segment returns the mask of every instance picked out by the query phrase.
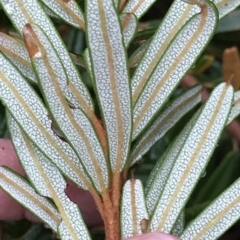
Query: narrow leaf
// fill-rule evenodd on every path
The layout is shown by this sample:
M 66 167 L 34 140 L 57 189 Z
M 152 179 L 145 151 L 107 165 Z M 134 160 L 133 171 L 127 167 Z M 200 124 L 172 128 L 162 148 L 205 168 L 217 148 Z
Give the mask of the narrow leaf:
M 165 135 L 167 131 L 173 127 L 183 116 L 198 104 L 201 100 L 201 86 L 196 86 L 194 87 L 175 99 L 166 109 L 159 117 L 155 119 L 148 130 L 143 135 L 137 143 L 132 152 L 130 156 L 130 161 L 131 165 L 135 163 L 140 160 L 143 155 L 160 139 Z
M 218 20 L 217 11 L 212 3 L 207 0 L 205 1 L 199 0 L 195 2 L 201 7 L 200 13 L 193 16 L 175 37 L 163 56 L 161 58 L 162 53 L 159 47 L 159 42 L 156 38 L 160 32 L 158 32 L 148 49 L 148 53 L 152 51 L 156 52 L 153 54 L 146 54 L 145 57 L 138 67 L 133 78 L 132 84 L 134 108 L 133 112 L 134 126 L 133 138 L 135 139 L 142 131 L 163 105 L 180 80 L 191 66 L 204 47 L 208 42 L 214 31 Z M 149 81 L 146 83 L 144 79 L 150 76 Z M 152 59 L 151 63 L 146 63 L 147 59 Z M 162 34 L 171 37 L 171 33 L 169 36 L 166 32 Z M 153 44 L 157 41 L 156 45 Z M 159 63 L 159 58 L 161 59 Z
M 44 106 L 36 94 L 9 61 L 0 53 L 0 65 L 2 66 L 0 70 L 0 97 L 10 113 L 21 127 L 26 134 L 39 149 L 54 163 L 73 181 L 79 186 L 86 189 L 91 186 L 83 168 L 78 158 L 70 146 L 65 142 L 64 142 L 52 131 L 51 126 L 52 123 L 48 116 L 48 113 Z
M 108 169 L 107 164 L 102 147 L 94 131 L 92 124 L 80 109 L 71 110 L 64 97 L 58 78 L 61 78 L 61 73 L 59 76 L 59 68 L 55 66 L 56 60 L 55 52 L 48 47 L 49 45 L 47 38 L 37 26 L 30 26 L 28 23 L 23 29 L 25 41 L 34 65 L 40 80 L 39 83 L 43 91 L 44 96 L 49 107 L 52 115 L 62 132 L 81 160 L 85 168 L 91 177 L 98 191 L 104 191 L 108 186 Z M 34 44 L 37 47 L 36 51 L 32 52 Z
M 22 166 L 28 176 L 28 178 L 32 183 L 37 191 L 43 196 L 50 196 L 49 191 L 46 185 L 43 177 L 39 171 L 39 169 L 38 171 L 39 160 L 35 152 L 34 147 L 30 140 L 28 138 L 21 130 L 17 123 L 9 113 L 8 111 L 6 115 L 7 115 L 8 125 L 14 147 Z
M 10 195 L 17 201 L 29 210 L 38 217 L 49 226 L 50 226 L 53 231 L 57 232 L 57 228 L 61 221 L 61 217 L 57 210 L 53 206 L 50 202 L 43 197 L 37 194 L 35 191 L 25 179 L 16 173 L 9 169 L 5 167 L 0 167 L 0 187 Z
M 159 231 L 170 232 L 176 220 L 201 174 L 204 170 L 217 142 L 222 130 L 224 127 L 231 107 L 233 95 L 233 88 L 228 84 L 223 83 L 216 87 L 215 89 L 205 105 L 204 106 L 200 115 L 196 123 L 189 134 L 176 160 L 164 189 L 161 197 L 154 212 L 151 223 L 151 229 L 154 231 Z
M 36 76 L 32 68 L 30 59 L 29 58 L 28 53 L 24 45 L 19 41 L 18 41 L 11 37 L 3 33 L 0 33 L 0 49 L 11 62 L 18 68 L 20 72 L 32 82 L 37 83 L 37 81 Z
M 240 91 L 238 91 L 234 93 L 234 101 L 233 106 L 229 115 L 229 117 L 226 125 L 227 125 L 235 119 L 240 113 Z
M 2 0 L 3 7 L 6 12 L 9 16 L 14 25 L 22 35 L 22 30 L 25 24 L 30 23 L 34 23 L 41 27 L 41 28 L 49 38 L 52 43 L 62 62 L 66 72 L 68 79 L 68 86 L 69 87 L 65 86 L 66 90 L 65 95 L 68 98 L 75 98 L 76 102 L 80 103 L 76 106 L 82 108 L 87 113 L 92 112 L 93 106 L 91 98 L 89 93 L 86 87 L 83 83 L 78 72 L 77 71 L 76 67 L 73 63 L 71 58 L 64 44 L 53 25 L 40 5 L 37 0 L 14 0 L 10 1 L 6 0 Z
M 223 193 L 196 218 L 189 225 L 184 231 L 180 237 L 182 239 L 196 240 L 201 239 L 217 239 L 228 229 L 240 218 L 240 182 L 239 178 L 236 182 Z
M 144 231 L 144 226 L 143 228 L 144 221 L 145 221 L 147 225 L 149 217 L 146 208 L 142 184 L 140 180 L 132 179 L 126 182 L 123 189 L 122 199 L 121 210 L 121 224 L 122 238 L 126 238 L 142 234 Z M 145 227 L 148 228 L 148 226 Z
M 128 154 L 131 137 L 132 116 L 131 115 L 131 102 L 129 80 L 125 49 L 118 17 L 114 6 L 112 2 L 108 0 L 99 1 L 94 0 L 87 2 L 86 12 L 87 18 L 87 36 L 95 83 L 96 85 L 96 93 L 99 100 L 108 140 L 109 154 L 112 170 L 120 171 L 123 167 Z
M 75 27 L 80 28 L 84 30 L 85 28 L 85 26 L 83 14 L 81 10 L 75 0 L 41 0 L 46 6 L 48 8 L 58 16 L 64 21 L 74 26 Z
M 140 62 L 144 55 L 146 51 L 149 46 L 149 45 L 152 40 L 152 38 L 150 38 L 147 40 L 136 49 L 134 53 L 133 53 L 129 59 L 129 66 L 130 68 L 137 67 L 138 63 Z
M 86 48 L 83 55 L 86 68 L 89 75 L 92 81 L 93 81 L 93 78 L 92 65 L 89 53 L 89 50 Z
M 170 174 L 172 169 L 179 154 L 190 131 L 195 123 L 199 115 L 199 110 L 185 127 L 181 133 L 167 149 L 163 154 L 154 167 L 154 168 L 150 174 L 148 180 L 147 180 L 145 189 L 146 199 L 147 208 L 150 215 L 152 215 L 158 201 L 161 196 Z
M 137 31 L 138 23 L 136 16 L 133 14 L 127 13 L 123 13 L 125 14 L 121 14 L 120 18 L 122 22 L 122 26 L 123 32 L 122 32 L 124 40 L 124 43 L 127 49 L 130 44 L 134 36 Z
M 214 3 L 217 7 L 219 12 L 219 18 L 222 18 L 223 17 L 232 11 L 240 5 L 240 1 L 238 0 L 215 0 Z
M 185 225 L 185 215 L 184 211 L 182 211 L 175 223 L 171 232 L 171 234 L 177 237 L 179 237 L 182 233 L 184 231 Z
M 65 191 L 67 184 L 65 180 L 62 176 L 58 169 L 46 159 L 42 153 L 38 151 L 36 151 L 39 161 L 38 170 L 41 174 L 49 191 L 50 195 L 47 197 L 51 197 L 57 207 L 59 212 L 61 216 L 62 221 L 58 227 L 59 234 L 62 236 L 62 239 L 78 239 L 89 240 L 91 239 L 88 232 L 87 228 L 83 220 L 80 212 L 78 206 L 74 203 L 66 196 Z
M 136 15 L 137 19 L 140 19 L 143 14 L 147 11 L 156 0 L 141 0 L 143 1 L 135 0 L 129 0 L 123 9 L 123 12 L 128 13 L 132 13 Z

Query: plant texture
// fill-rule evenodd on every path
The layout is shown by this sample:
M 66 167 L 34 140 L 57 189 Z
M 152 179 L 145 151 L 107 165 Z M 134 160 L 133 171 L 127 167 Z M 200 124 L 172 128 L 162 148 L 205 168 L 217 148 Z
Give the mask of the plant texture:
M 66 182 L 65 177 L 71 180 L 79 187 L 89 191 L 92 195 L 104 222 L 107 240 L 116 240 L 149 232 L 160 231 L 170 233 L 183 239 L 215 239 L 228 229 L 240 216 L 240 179 L 234 183 L 196 218 L 188 226 L 184 227 L 184 207 L 198 180 L 201 176 L 216 145 L 224 126 L 239 114 L 239 92 L 234 93 L 230 80 L 217 86 L 206 103 L 193 116 L 182 131 L 161 156 L 147 181 L 144 190 L 140 180 L 134 178 L 134 172 L 128 180 L 129 169 L 142 158 L 156 142 L 186 114 L 201 101 L 201 86 L 195 86 L 172 100 L 168 100 L 182 78 L 195 62 L 214 33 L 219 19 L 235 8 L 240 4 L 240 0 L 175 0 L 166 16 L 154 35 L 147 40 L 128 58 L 127 50 L 136 37 L 139 20 L 155 1 L 125 0 L 85 0 L 84 14 L 75 1 L 45 0 L 1 0 L 2 7 L 21 36 L 0 34 L 0 98 L 5 106 L 9 129 L 16 152 L 28 176 L 28 181 L 4 166 L 0 168 L 0 186 L 14 198 L 35 214 L 63 239 L 91 239 L 77 206 L 65 194 Z M 48 16 L 61 19 L 85 32 L 87 46 L 82 57 L 77 58 L 70 55 Z M 77 68 L 77 64 L 87 71 L 90 83 L 94 90 L 91 94 Z

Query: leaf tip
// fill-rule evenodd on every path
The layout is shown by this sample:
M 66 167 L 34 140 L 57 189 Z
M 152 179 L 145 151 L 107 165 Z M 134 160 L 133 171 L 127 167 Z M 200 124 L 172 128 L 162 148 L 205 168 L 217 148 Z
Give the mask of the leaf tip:
M 39 48 L 35 40 L 35 34 L 33 30 L 31 25 L 28 22 L 23 28 L 22 32 L 23 34 L 24 42 L 27 49 L 30 57 L 31 59 L 36 58 L 37 58 L 41 57 L 41 53 Z

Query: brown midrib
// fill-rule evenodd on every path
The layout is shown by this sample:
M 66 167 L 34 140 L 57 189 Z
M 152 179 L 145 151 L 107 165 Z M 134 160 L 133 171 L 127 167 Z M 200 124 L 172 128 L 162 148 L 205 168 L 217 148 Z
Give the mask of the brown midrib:
M 157 52 L 154 57 L 148 65 L 148 66 L 140 80 L 134 92 L 133 93 L 133 98 L 132 96 L 133 102 L 133 104 L 135 104 L 138 98 L 144 87 L 147 80 L 153 71 L 156 66 L 159 59 L 161 59 L 162 56 L 169 45 L 169 44 L 175 35 L 178 29 L 174 28 L 173 28 L 168 35 L 168 36 L 162 44 L 158 51 Z M 177 26 L 179 22 L 183 22 L 183 21 L 189 13 L 192 8 L 192 7 L 190 4 L 184 11 L 182 15 L 179 19 L 175 26 Z
M 115 67 L 114 66 L 114 60 L 113 56 L 112 47 L 110 43 L 110 40 L 106 32 L 107 31 L 102 31 L 104 43 L 105 43 L 108 61 L 108 68 L 110 75 L 110 80 L 109 84 L 112 90 L 113 102 L 114 102 L 116 117 L 117 124 L 118 130 L 117 128 L 118 134 L 118 139 L 117 156 L 115 168 L 118 171 L 121 167 L 122 159 L 123 139 L 123 132 L 124 134 L 123 128 L 123 124 L 121 116 L 121 109 L 116 109 L 121 106 L 120 103 L 117 86 L 116 84 L 117 80 L 115 75 L 114 72 Z M 104 7 L 101 0 L 98 0 L 99 11 L 101 22 L 100 20 L 101 28 L 101 29 L 105 29 L 103 28 L 108 25 L 107 24 Z M 115 161 L 111 158 L 111 162 Z M 110 148 L 111 143 L 108 147 Z M 111 155 L 110 153 L 109 158 Z
M 198 95 L 201 90 L 197 92 L 192 96 L 184 101 L 179 105 L 177 107 L 178 109 L 175 109 L 175 110 L 170 112 L 169 114 L 165 116 L 163 120 L 160 122 L 159 123 L 156 127 L 157 129 L 159 126 L 159 125 L 163 126 L 169 119 L 170 118 L 177 112 L 179 108 L 183 107 L 185 104 L 192 100 Z M 148 141 L 148 140 L 152 138 L 152 136 L 156 134 L 156 133 L 157 132 L 153 131 L 142 141 L 141 141 L 140 145 L 137 146 L 137 149 L 142 149 L 142 148 Z M 133 160 L 135 156 L 140 152 L 138 151 L 136 152 L 134 152 L 132 157 L 130 158 Z
M 31 195 L 28 191 L 16 184 L 16 182 L 15 182 L 4 175 L 5 174 L 0 173 L 0 175 L 2 175 L 1 179 L 4 179 L 6 182 L 12 186 L 13 186 L 25 196 L 32 201 L 37 205 L 41 207 L 40 208 L 50 215 L 53 220 L 58 224 L 60 224 L 61 220 L 61 219 L 56 216 L 54 212 L 49 208 L 36 198 Z
M 45 129 L 36 117 L 34 113 L 32 111 L 27 104 L 22 104 L 25 102 L 23 98 L 21 96 L 16 90 L 14 86 L 8 80 L 5 76 L 2 71 L 0 71 L 0 75 L 3 79 L 5 83 L 11 91 L 12 93 L 18 101 L 30 116 L 30 119 L 33 119 L 33 121 L 44 136 L 47 139 L 51 139 L 51 145 L 54 149 L 54 150 L 58 152 L 62 159 L 66 160 L 65 161 L 70 167 L 79 177 L 88 188 L 90 184 L 89 182 L 78 168 L 73 164 L 69 158 L 63 151 L 56 143 L 54 139 L 52 137 Z
M 206 129 L 195 149 L 194 154 L 193 152 L 192 156 L 188 162 L 188 164 L 183 173 L 181 176 L 182 176 L 178 183 L 178 186 L 180 187 L 176 187 L 172 193 L 169 201 L 168 202 L 167 206 L 163 212 L 162 214 L 162 218 L 161 218 L 157 228 L 157 231 L 161 230 L 163 224 L 165 223 L 170 211 L 172 208 L 172 206 L 176 200 L 176 196 L 178 196 L 182 186 L 190 172 L 195 162 L 194 160 L 198 157 L 200 151 L 205 142 L 204 139 L 206 139 L 215 120 L 217 116 L 218 112 L 218 110 L 215 110 L 213 114 L 206 127 Z M 223 101 L 227 91 L 228 87 L 226 85 L 225 88 L 219 98 L 220 99 L 218 105 L 221 105 Z
M 204 28 L 206 20 L 206 17 L 203 17 L 201 22 L 199 26 L 196 31 L 196 34 L 194 35 L 193 36 L 185 46 L 183 49 L 175 59 L 171 66 L 164 75 L 159 82 L 156 87 L 151 94 L 151 95 L 148 99 L 144 104 L 137 116 L 134 122 L 134 130 L 136 129 L 139 123 L 149 108 L 154 100 L 156 95 L 158 94 L 161 89 L 168 80 L 169 77 L 172 73 L 174 69 L 180 61 L 189 48 L 196 40 L 202 31 L 203 27 Z

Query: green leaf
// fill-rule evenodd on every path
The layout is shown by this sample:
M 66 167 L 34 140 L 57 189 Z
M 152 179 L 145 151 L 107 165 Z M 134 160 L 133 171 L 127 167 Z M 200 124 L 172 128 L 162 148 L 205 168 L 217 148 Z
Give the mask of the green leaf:
M 88 73 L 92 81 L 93 81 L 93 78 L 92 65 L 89 53 L 89 50 L 86 48 L 83 54 L 84 60 L 85 65 Z
M 35 74 L 32 68 L 30 59 L 29 58 L 27 50 L 23 44 L 19 41 L 18 41 L 11 37 L 1 32 L 0 33 L 0 49 L 4 54 L 18 69 L 21 73 L 23 75 L 27 78 L 33 83 L 37 83 L 36 75 Z
M 178 217 L 191 193 L 197 181 L 200 177 L 205 168 L 208 161 L 214 149 L 222 130 L 224 127 L 231 108 L 233 95 L 233 88 L 228 84 L 222 83 L 213 91 L 210 97 L 204 106 L 198 119 L 188 136 L 175 162 L 170 175 L 162 193 L 162 197 L 159 199 L 152 218 L 151 225 L 152 231 L 159 231 L 170 232 L 174 223 Z
M 126 53 L 118 17 L 114 6 L 112 2 L 108 0 L 99 1 L 94 0 L 87 2 L 86 13 L 87 35 L 88 43 L 94 78 L 96 92 L 100 106 L 104 122 L 107 135 L 109 156 L 112 170 L 119 172 L 123 167 L 127 158 L 130 144 L 132 127 L 131 102 L 129 79 L 127 68 Z
M 131 56 L 129 59 L 129 67 L 134 68 L 132 67 L 137 67 L 138 64 L 141 60 L 146 51 L 149 46 L 149 45 L 152 40 L 152 38 L 147 39 L 144 43 L 139 46 Z
M 88 115 L 92 112 L 93 108 L 93 104 L 89 93 L 86 87 L 83 83 L 77 70 L 64 44 L 53 25 L 40 5 L 37 0 L 16 0 L 10 1 L 6 0 L 2 0 L 2 3 L 6 12 L 9 16 L 14 25 L 22 35 L 22 30 L 25 24 L 30 23 L 38 25 L 45 33 L 49 38 L 53 45 L 62 62 L 63 66 L 65 69 L 68 80 L 68 84 L 66 88 L 65 96 L 68 98 L 74 97 L 76 101 L 74 102 L 77 107 L 81 107 Z
M 16 200 L 38 217 L 49 226 L 50 226 L 52 230 L 56 232 L 57 228 L 61 221 L 61 217 L 59 213 L 53 205 L 47 200 L 43 197 L 36 193 L 34 189 L 30 185 L 23 177 L 9 169 L 5 167 L 0 167 L 0 187 L 12 197 Z
M 66 175 L 79 186 L 83 188 L 92 188 L 84 169 L 76 155 L 70 146 L 56 135 L 51 128 L 52 121 L 49 118 L 48 112 L 39 98 L 33 90 L 22 77 L 13 65 L 0 53 L 0 65 L 2 66 L 0 72 L 0 97 L 10 113 L 21 127 L 26 134 L 37 147 L 54 163 L 58 166 L 61 170 Z
M 133 236 L 139 235 L 145 232 L 145 230 L 147 231 L 148 226 L 143 227 L 144 223 L 144 220 L 147 224 L 149 218 L 148 215 L 145 203 L 145 201 L 142 184 L 140 180 L 134 179 L 129 179 L 125 184 L 123 189 L 121 209 L 121 237 L 123 238 L 127 238 Z
M 82 163 L 99 192 L 103 191 L 108 187 L 109 181 L 107 161 L 106 161 L 103 150 L 93 128 L 92 124 L 83 112 L 79 109 L 71 109 L 64 97 L 63 92 L 59 83 L 62 76 L 59 72 L 59 67 L 56 63 L 58 62 L 58 58 L 55 52 L 51 47 L 51 45 L 44 33 L 36 26 L 32 26 L 28 24 L 23 28 L 25 42 L 28 42 L 27 47 L 28 45 L 32 47 L 28 49 L 32 61 L 34 65 L 39 78 L 39 84 L 41 87 L 43 94 L 53 117 L 66 139 L 73 148 L 78 156 L 82 161 Z M 36 51 L 33 52 L 33 48 L 35 43 Z
M 177 237 L 179 237 L 184 230 L 185 226 L 185 215 L 184 211 L 182 212 L 181 213 L 175 223 L 171 232 L 171 234 Z
M 160 139 L 165 135 L 167 131 L 173 127 L 183 116 L 198 104 L 201 100 L 201 86 L 195 86 L 180 96 L 170 103 L 166 109 L 153 121 L 150 127 L 141 137 L 133 149 L 130 155 L 130 161 L 131 165 L 135 163 L 140 160 L 143 155 Z
M 220 236 L 238 220 L 240 215 L 240 203 L 239 205 L 240 199 L 240 181 L 239 179 L 222 194 L 207 208 L 194 220 L 188 226 L 184 231 L 180 237 L 182 239 L 189 239 L 193 240 L 204 239 L 216 239 Z
M 229 117 L 227 123 L 228 124 L 232 122 L 240 113 L 240 91 L 238 91 L 234 93 L 234 99 L 233 106 L 229 115 Z
M 216 33 L 225 33 L 235 31 L 239 31 L 240 27 L 240 10 L 237 9 L 226 16 L 220 20 L 217 28 Z
M 157 113 L 186 72 L 189 69 L 210 39 L 215 29 L 218 20 L 217 11 L 213 4 L 207 0 L 205 1 L 199 0 L 195 2 L 202 8 L 181 28 L 177 35 L 174 31 L 174 34 L 167 29 L 169 25 L 177 23 L 172 21 L 184 8 L 186 12 L 189 6 L 183 2 L 179 3 L 178 10 L 172 7 L 156 34 L 143 59 L 136 70 L 132 80 L 132 90 L 134 107 L 133 114 L 134 125 L 133 138 L 134 139 L 138 136 Z M 169 44 L 170 38 L 172 41 L 170 45 Z

